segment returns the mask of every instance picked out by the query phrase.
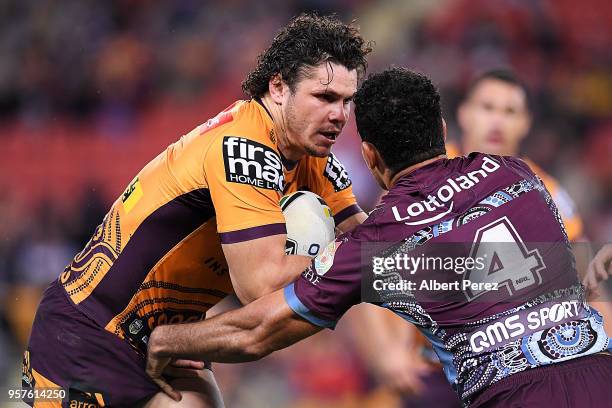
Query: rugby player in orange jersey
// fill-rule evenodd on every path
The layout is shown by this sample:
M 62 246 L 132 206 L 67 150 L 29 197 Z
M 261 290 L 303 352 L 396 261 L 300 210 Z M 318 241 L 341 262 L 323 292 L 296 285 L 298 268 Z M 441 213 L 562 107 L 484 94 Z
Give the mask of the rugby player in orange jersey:
M 448 385 L 428 341 L 411 326 L 407 326 L 396 316 L 383 309 L 364 304 L 359 306 L 363 310 L 357 315 L 354 323 L 362 326 L 361 332 L 357 332 L 357 344 L 380 382 L 401 393 L 410 394 L 405 397 L 404 404 L 408 407 L 434 406 L 439 407 L 459 407 L 460 403 L 455 394 Z M 517 156 L 520 152 L 520 144 L 528 134 L 531 125 L 527 89 L 512 71 L 502 69 L 485 72 L 472 81 L 456 114 L 461 130 L 461 148 L 451 143 L 447 143 L 447 157 L 452 158 L 475 151 L 504 156 Z M 583 224 L 571 198 L 555 179 L 530 160 L 523 159 L 542 180 L 556 204 L 564 223 L 569 240 L 573 242 L 583 240 Z M 608 327 L 612 313 L 607 302 L 590 301 L 603 314 Z M 377 350 L 387 350 L 382 358 Z M 368 333 L 365 339 L 358 333 Z
M 285 255 L 286 229 L 279 201 L 282 195 L 304 188 L 320 195 L 331 208 L 338 228 L 347 232 L 367 217 L 356 204 L 347 172 L 330 150 L 348 119 L 351 101 L 366 67 L 366 56 L 371 50 L 355 28 L 332 17 L 301 15 L 282 28 L 242 85 L 250 100 L 238 101 L 175 142 L 143 168 L 115 202 L 89 242 L 46 291 L 37 312 L 23 366 L 23 388 L 62 387 L 68 390 L 68 405 L 98 407 L 220 406 L 222 401 L 211 372 L 200 362 L 191 362 L 187 369 L 170 365 L 165 378 L 182 393 L 173 395 L 180 403 L 171 400 L 145 372 L 145 357 L 150 333 L 160 325 L 202 320 L 213 305 L 234 292 L 244 305 L 289 283 L 310 263 L 310 258 Z

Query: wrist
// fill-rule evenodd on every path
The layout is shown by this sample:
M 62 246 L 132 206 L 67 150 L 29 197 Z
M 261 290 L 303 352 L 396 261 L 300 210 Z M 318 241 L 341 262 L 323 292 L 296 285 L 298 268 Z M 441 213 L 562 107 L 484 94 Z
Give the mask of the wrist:
M 148 351 L 148 355 L 159 358 L 166 357 L 167 352 L 165 342 L 165 334 L 164 325 L 157 327 L 152 331 L 147 344 Z

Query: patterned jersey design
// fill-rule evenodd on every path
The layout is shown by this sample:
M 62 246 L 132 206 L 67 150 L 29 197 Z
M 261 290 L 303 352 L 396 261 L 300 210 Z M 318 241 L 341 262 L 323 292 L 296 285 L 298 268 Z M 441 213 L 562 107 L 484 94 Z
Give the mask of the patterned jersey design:
M 606 350 L 611 345 L 603 328 L 603 320 L 600 314 L 586 303 L 584 288 L 577 282 L 573 286 L 541 295 L 522 305 L 477 321 L 465 324 L 461 329 L 448 331 L 441 328 L 421 306 L 410 291 L 392 291 L 380 294 L 383 300 L 382 305 L 417 326 L 428 339 L 437 339 L 444 353 L 450 352 L 452 356 L 452 367 L 445 367 L 446 373 L 452 373 L 453 385 L 463 401 L 468 402 L 478 392 L 490 385 L 513 374 L 532 368 Z M 487 328 L 490 322 L 498 321 L 504 317 L 516 315 L 522 311 L 531 310 L 542 304 L 566 301 L 573 298 L 582 310 L 581 318 L 548 328 L 520 338 L 489 353 L 476 353 L 470 346 L 468 335 L 481 328 Z M 547 204 L 565 233 L 561 219 L 551 197 L 538 178 L 538 182 L 522 180 L 487 197 L 461 215 L 418 231 L 395 249 L 384 252 L 381 256 L 388 257 L 411 252 L 431 240 L 477 219 L 488 212 L 534 189 L 544 195 Z M 390 270 L 384 274 L 385 282 L 397 282 L 403 277 L 399 271 Z
M 373 256 L 396 259 L 396 255 L 464 257 L 477 251 L 484 240 L 484 232 L 495 230 L 499 241 L 490 241 L 494 246 L 507 243 L 516 249 L 515 258 L 502 257 L 498 267 L 496 251 L 490 254 L 492 259 L 485 278 L 498 280 L 500 290 L 480 293 L 464 289 L 424 292 L 396 285 L 377 290 L 377 296 L 365 299 L 391 310 L 415 325 L 430 342 L 442 365 L 447 378 L 465 404 L 469 404 L 477 394 L 493 384 L 518 372 L 603 351 L 611 347 L 600 314 L 586 303 L 583 289 L 578 280 L 568 238 L 555 203 L 541 181 L 526 164 L 518 159 L 474 153 L 466 157 L 436 161 L 401 178 L 364 223 L 353 231 L 338 238 L 326 256 L 330 257 L 323 268 L 316 258 L 298 281 L 285 288 L 285 300 L 296 313 L 315 324 L 332 328 L 346 310 L 363 299 L 373 278 L 396 284 L 407 275 L 397 267 L 388 268 L 382 273 L 373 274 Z M 414 277 L 416 281 L 458 279 L 455 270 L 420 270 Z M 475 271 L 470 268 L 460 280 L 467 280 Z M 517 271 L 507 266 L 527 266 Z

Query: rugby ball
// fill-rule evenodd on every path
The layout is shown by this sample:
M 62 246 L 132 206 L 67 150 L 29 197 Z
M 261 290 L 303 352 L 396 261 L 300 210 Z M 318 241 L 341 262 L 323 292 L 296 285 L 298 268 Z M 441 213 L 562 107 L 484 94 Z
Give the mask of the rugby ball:
M 324 250 L 328 244 L 335 239 L 335 225 L 333 216 L 330 208 L 320 196 L 311 192 L 305 191 L 298 191 L 280 198 L 280 206 L 285 218 L 287 231 L 286 252 L 289 255 L 301 255 L 314 257 Z

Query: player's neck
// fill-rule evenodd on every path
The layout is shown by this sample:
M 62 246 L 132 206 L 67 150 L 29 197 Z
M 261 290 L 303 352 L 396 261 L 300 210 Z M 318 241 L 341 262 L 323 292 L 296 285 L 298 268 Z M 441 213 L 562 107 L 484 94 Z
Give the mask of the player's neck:
M 274 125 L 274 132 L 276 136 L 276 143 L 279 150 L 285 159 L 292 161 L 297 161 L 307 153 L 300 148 L 292 144 L 287 134 L 287 122 L 284 116 L 284 113 L 281 106 L 273 101 L 269 93 L 264 94 L 260 99 L 263 105 L 272 118 Z
M 446 154 L 443 154 L 413 165 L 402 170 L 393 175 L 387 184 L 388 188 L 391 189 L 400 178 L 408 174 L 413 172 L 418 169 L 425 166 L 438 160 L 447 158 Z

